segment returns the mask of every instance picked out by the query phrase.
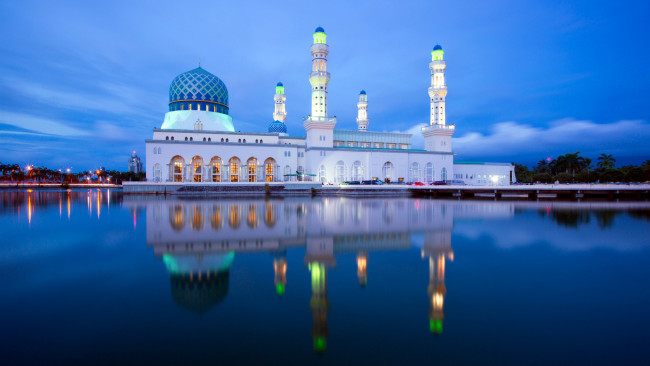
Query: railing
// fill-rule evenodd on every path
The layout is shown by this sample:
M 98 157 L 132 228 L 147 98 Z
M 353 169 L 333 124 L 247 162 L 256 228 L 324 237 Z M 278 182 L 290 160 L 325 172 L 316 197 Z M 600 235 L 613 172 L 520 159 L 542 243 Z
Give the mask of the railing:
M 444 125 L 438 124 L 432 124 L 434 125 L 430 125 L 422 127 L 422 131 L 432 130 L 434 129 L 438 129 L 455 130 L 455 125 L 453 124 Z

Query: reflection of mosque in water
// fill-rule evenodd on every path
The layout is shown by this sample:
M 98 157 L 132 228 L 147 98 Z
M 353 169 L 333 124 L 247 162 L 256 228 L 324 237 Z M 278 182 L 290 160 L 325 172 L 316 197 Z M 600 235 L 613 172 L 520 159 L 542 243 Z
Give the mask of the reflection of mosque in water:
M 464 206 L 473 203 L 465 201 L 443 201 L 404 199 L 368 199 L 325 198 L 309 200 L 300 199 L 270 200 L 149 200 L 124 202 L 128 205 L 146 207 L 147 245 L 153 247 L 154 254 L 162 258 L 170 274 L 173 300 L 181 307 L 199 313 L 203 313 L 223 301 L 227 296 L 229 271 L 236 253 L 269 252 L 273 255 L 274 281 L 276 293 L 281 296 L 286 292 L 287 250 L 298 247 L 306 248 L 304 262 L 310 271 L 312 294 L 309 304 L 313 318 L 312 333 L 315 351 L 325 351 L 328 332 L 327 316 L 330 305 L 327 295 L 327 283 L 328 269 L 336 265 L 336 254 L 356 252 L 357 276 L 360 287 L 367 285 L 369 257 L 370 252 L 385 250 L 406 250 L 415 246 L 421 248 L 422 257 L 429 260 L 430 274 L 428 293 L 430 303 L 429 320 L 431 333 L 438 334 L 442 333 L 443 305 L 446 294 L 444 279 L 446 259 L 453 259 L 451 236 L 454 216 L 477 212 Z M 508 209 L 500 214 L 511 215 L 512 211 Z

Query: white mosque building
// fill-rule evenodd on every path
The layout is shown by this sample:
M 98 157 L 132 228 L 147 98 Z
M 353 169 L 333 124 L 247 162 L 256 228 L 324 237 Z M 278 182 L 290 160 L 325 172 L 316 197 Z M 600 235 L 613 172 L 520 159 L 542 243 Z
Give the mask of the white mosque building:
M 278 182 L 305 178 L 328 184 L 337 184 L 345 181 L 378 179 L 390 182 L 425 182 L 459 180 L 475 185 L 506 185 L 515 180 L 512 164 L 486 163 L 454 163 L 451 138 L 455 131 L 455 125 L 446 123 L 445 99 L 446 94 L 444 50 L 437 44 L 431 53 L 431 85 L 428 90 L 431 102 L 429 125 L 422 128 L 425 149 L 413 149 L 411 134 L 369 131 L 368 101 L 366 92 L 362 90 L 359 95 L 357 120 L 358 130 L 336 130 L 337 119 L 328 114 L 328 85 L 330 77 L 327 66 L 328 47 L 325 30 L 319 26 L 315 31 L 311 48 L 312 66 L 309 78 L 312 93 L 311 114 L 303 120 L 304 134 L 289 136 L 287 132 L 284 87 L 281 82 L 276 85 L 274 120 L 269 126 L 267 132 L 236 132 L 228 105 L 228 90 L 222 80 L 200 67 L 178 75 L 171 83 L 169 94 L 169 109 L 160 128 L 154 128 L 152 139 L 146 141 L 146 174 L 148 182 Z

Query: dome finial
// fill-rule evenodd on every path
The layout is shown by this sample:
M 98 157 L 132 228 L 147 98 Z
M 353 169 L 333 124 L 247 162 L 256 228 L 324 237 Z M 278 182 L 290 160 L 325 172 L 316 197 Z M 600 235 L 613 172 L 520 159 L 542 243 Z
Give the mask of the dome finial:
M 201 61 L 199 56 L 198 65 L 199 69 L 201 66 Z

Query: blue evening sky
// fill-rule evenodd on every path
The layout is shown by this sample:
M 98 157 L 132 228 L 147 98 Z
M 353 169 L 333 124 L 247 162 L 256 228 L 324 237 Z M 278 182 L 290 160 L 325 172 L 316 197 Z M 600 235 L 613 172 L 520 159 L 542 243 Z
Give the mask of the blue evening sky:
M 638 164 L 650 158 L 650 74 L 647 67 L 650 3 L 643 1 L 558 1 L 554 0 L 446 1 L 198 1 L 194 2 L 132 1 L 10 1 L 0 3 L 0 161 L 81 170 L 99 167 L 125 170 L 132 149 L 144 158 L 144 140 L 152 136 L 152 127 L 160 127 L 167 108 L 169 84 L 176 75 L 196 67 L 200 58 L 202 67 L 220 77 L 229 88 L 230 112 L 237 130 L 264 132 L 272 120 L 274 85 L 281 80 L 286 87 L 289 134 L 303 136 L 302 118 L 309 114 L 310 48 L 313 30 L 320 25 L 326 29 L 330 51 L 328 70 L 332 75 L 329 90 L 329 113 L 338 117 L 338 129 L 356 129 L 356 103 L 359 90 L 368 91 L 370 130 L 413 132 L 414 147 L 423 147 L 419 126 L 429 120 L 428 94 L 430 50 L 438 42 L 444 47 L 447 64 L 447 119 L 457 125 L 453 148 L 459 160 L 502 161 L 533 165 L 541 159 L 577 151 L 595 160 L 600 153 L 613 154 L 619 164 Z

